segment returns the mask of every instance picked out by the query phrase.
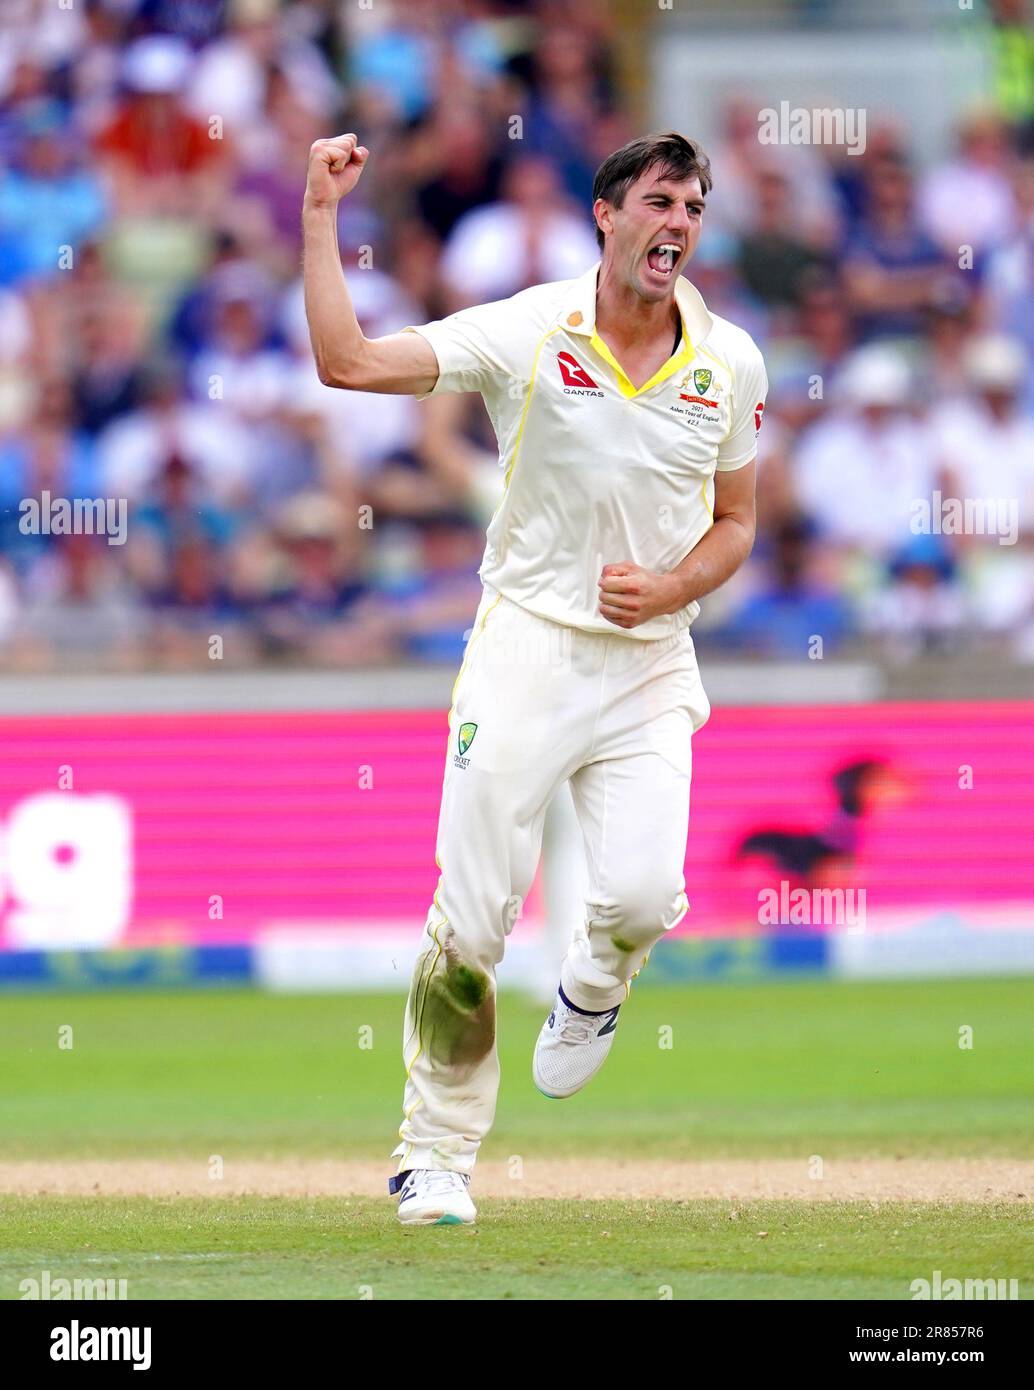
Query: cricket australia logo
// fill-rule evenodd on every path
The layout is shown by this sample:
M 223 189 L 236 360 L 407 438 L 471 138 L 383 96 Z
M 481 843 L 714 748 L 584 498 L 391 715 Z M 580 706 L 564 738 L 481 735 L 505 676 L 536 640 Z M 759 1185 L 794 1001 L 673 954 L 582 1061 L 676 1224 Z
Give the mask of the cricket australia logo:
M 687 372 L 678 385 L 678 400 L 671 404 L 671 411 L 682 416 L 692 425 L 706 422 L 717 423 L 721 419 L 720 404 L 722 384 L 714 378 L 712 369 L 697 368 Z
M 458 733 L 458 753 L 453 760 L 457 767 L 466 768 L 469 764 L 470 759 L 464 756 L 474 740 L 478 727 L 477 723 L 471 722 L 466 722 L 460 725 Z

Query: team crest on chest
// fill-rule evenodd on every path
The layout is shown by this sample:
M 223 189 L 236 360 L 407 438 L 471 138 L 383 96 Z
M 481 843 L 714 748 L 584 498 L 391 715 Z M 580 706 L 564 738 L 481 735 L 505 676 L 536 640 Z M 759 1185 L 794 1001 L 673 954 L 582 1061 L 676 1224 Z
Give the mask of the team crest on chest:
M 671 411 L 683 417 L 691 425 L 720 422 L 721 416 L 721 397 L 724 387 L 715 377 L 712 369 L 696 368 L 687 372 L 678 384 L 678 399 L 670 405 Z

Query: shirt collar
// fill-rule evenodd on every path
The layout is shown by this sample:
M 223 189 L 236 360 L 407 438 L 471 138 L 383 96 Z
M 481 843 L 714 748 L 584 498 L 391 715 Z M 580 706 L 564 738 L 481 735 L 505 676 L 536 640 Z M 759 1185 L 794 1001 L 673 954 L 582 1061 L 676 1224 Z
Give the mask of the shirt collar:
M 562 312 L 561 323 L 566 330 L 591 338 L 595 332 L 596 299 L 598 274 L 601 262 L 597 263 L 574 282 Z M 707 339 L 713 327 L 713 320 L 699 292 L 691 282 L 680 274 L 675 285 L 675 300 L 683 320 L 684 332 L 693 351 Z

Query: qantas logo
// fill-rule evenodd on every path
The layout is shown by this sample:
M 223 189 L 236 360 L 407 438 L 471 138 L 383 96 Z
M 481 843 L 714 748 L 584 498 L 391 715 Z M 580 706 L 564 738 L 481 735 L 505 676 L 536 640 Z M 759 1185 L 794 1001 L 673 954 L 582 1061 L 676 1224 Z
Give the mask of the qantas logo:
M 599 388 L 597 384 L 571 353 L 563 351 L 557 353 L 557 362 L 564 385 L 564 395 L 589 395 L 602 397 L 604 393 Z
M 558 352 L 557 359 L 564 385 L 575 386 L 597 389 L 597 384 L 571 354 L 567 352 Z
M 755 408 L 755 425 L 756 433 L 760 431 L 764 409 L 764 402 L 758 402 Z

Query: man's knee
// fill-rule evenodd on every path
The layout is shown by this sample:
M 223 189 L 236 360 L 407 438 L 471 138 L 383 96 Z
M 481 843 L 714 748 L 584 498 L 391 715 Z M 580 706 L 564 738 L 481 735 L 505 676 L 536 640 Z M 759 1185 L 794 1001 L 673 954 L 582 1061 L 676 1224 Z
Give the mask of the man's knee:
M 616 949 L 631 952 L 651 944 L 680 920 L 687 908 L 683 876 L 646 875 L 638 873 L 624 876 L 621 881 L 615 882 L 605 903 L 590 905 L 590 923 L 609 931 Z

